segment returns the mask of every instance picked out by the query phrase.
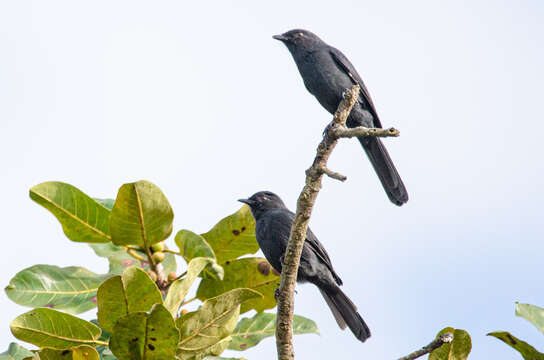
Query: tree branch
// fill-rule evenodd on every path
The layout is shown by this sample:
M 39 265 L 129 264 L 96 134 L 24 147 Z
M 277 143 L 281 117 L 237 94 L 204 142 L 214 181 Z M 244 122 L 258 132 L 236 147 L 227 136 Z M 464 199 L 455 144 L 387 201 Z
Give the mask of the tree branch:
M 360 87 L 356 85 L 345 92 L 343 99 L 340 103 L 332 121 L 327 127 L 323 138 L 318 147 L 316 156 L 312 165 L 306 172 L 306 183 L 297 201 L 297 210 L 292 226 L 283 264 L 277 302 L 278 302 L 276 330 L 277 351 L 279 360 L 294 360 L 294 353 L 292 339 L 292 329 L 294 302 L 293 296 L 300 259 L 312 210 L 320 188 L 323 175 L 342 181 L 346 180 L 346 177 L 327 168 L 327 161 L 337 143 L 339 138 L 358 136 L 398 136 L 399 132 L 394 129 L 377 129 L 361 127 L 348 129 L 345 124 L 350 113 L 358 98 Z
M 397 360 L 412 360 L 431 352 L 436 349 L 442 346 L 443 344 L 452 342 L 454 338 L 453 334 L 448 332 L 440 336 L 434 340 L 426 346 L 406 356 L 400 358 Z

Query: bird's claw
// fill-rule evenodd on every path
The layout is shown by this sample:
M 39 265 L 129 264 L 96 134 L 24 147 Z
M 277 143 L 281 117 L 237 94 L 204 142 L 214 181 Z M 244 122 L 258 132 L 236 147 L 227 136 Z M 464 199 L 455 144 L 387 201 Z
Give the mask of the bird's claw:
M 329 123 L 324 130 L 322 134 L 323 137 L 326 137 L 328 133 L 332 126 L 332 123 Z
M 276 288 L 274 292 L 274 296 L 276 300 L 277 301 L 279 297 L 279 288 L 280 287 Z M 297 290 L 294 290 L 294 294 L 298 294 Z M 279 284 L 278 285 L 279 287 Z

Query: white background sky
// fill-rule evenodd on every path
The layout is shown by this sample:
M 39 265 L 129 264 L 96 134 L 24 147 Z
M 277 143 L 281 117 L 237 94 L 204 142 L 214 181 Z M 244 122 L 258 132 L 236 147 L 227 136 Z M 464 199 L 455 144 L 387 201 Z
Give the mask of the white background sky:
M 364 344 L 338 329 L 324 302 L 311 285 L 299 286 L 295 312 L 316 319 L 322 334 L 296 337 L 296 358 L 395 359 L 427 343 L 445 325 L 468 330 L 473 338 L 473 359 L 519 359 L 519 355 L 485 333 L 504 329 L 544 350 L 543 336 L 526 321 L 513 315 L 515 300 L 544 306 L 542 283 L 543 123 L 544 5 L 538 1 L 348 1 L 192 2 L 170 1 L 0 1 L 0 137 L 2 201 L 1 211 L 3 254 L 0 266 L 0 285 L 5 286 L 16 272 L 34 264 L 81 265 L 100 273 L 108 268 L 86 245 L 68 242 L 55 218 L 28 198 L 28 188 L 49 179 L 69 182 L 94 197 L 114 197 L 120 184 L 146 178 L 162 188 L 175 210 L 175 231 L 185 228 L 202 233 L 241 205 L 235 200 L 265 189 L 278 193 L 292 209 L 324 127 L 331 117 L 305 89 L 289 52 L 270 36 L 297 27 L 309 29 L 348 55 L 367 84 L 384 125 L 400 128 L 401 138 L 384 140 L 412 198 L 402 209 L 390 204 L 358 142 L 345 140 L 335 149 L 329 167 L 348 176 L 346 184 L 326 179 L 310 224 L 329 252 L 348 292 L 371 328 L 374 336 Z M 0 353 L 13 340 L 8 322 L 26 310 L 0 294 Z M 275 342 L 270 338 L 252 350 L 230 355 L 258 359 L 275 357 Z

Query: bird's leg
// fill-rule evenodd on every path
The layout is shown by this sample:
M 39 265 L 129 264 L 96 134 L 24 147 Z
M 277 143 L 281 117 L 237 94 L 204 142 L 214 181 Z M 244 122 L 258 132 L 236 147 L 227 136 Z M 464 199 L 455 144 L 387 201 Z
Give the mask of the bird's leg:
M 322 136 L 324 139 L 327 135 L 329 131 L 333 124 L 333 122 L 332 122 L 328 124 L 324 130 L 322 134 Z

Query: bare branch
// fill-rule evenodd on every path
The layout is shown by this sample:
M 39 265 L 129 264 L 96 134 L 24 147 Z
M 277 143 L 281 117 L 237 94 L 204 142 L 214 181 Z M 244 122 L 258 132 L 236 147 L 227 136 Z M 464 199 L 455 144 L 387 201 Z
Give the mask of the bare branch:
M 331 132 L 339 128 L 344 128 L 348 116 L 358 97 L 360 88 L 356 85 L 345 93 L 344 99 L 340 103 L 332 122 L 327 128 L 325 135 L 318 147 L 316 156 L 312 166 L 306 171 L 306 183 L 297 201 L 297 211 L 292 225 L 288 244 L 284 258 L 278 295 L 278 304 L 276 330 L 276 337 L 278 356 L 278 360 L 294 360 L 294 353 L 292 339 L 293 331 L 292 326 L 293 320 L 294 300 L 293 296 L 300 259 L 313 206 L 321 186 L 321 182 L 328 159 L 338 140 L 331 136 Z
M 292 327 L 294 306 L 294 293 L 297 274 L 303 246 L 306 236 L 308 225 L 314 204 L 321 186 L 323 175 L 342 181 L 346 180 L 345 176 L 327 169 L 327 162 L 339 138 L 358 136 L 378 136 L 383 137 L 398 136 L 399 132 L 395 129 L 379 129 L 360 127 L 348 129 L 346 123 L 348 117 L 359 96 L 360 87 L 356 85 L 345 92 L 344 97 L 334 115 L 333 121 L 327 126 L 323 139 L 319 144 L 315 158 L 312 165 L 306 172 L 306 183 L 297 201 L 297 211 L 291 227 L 290 235 L 286 251 L 284 256 L 280 284 L 277 294 L 277 310 L 276 339 L 278 356 L 278 360 L 294 360 L 294 353 L 292 339 L 293 331 Z
M 346 138 L 366 136 L 385 137 L 397 137 L 401 134 L 397 129 L 393 128 L 384 129 L 380 128 L 368 128 L 360 126 L 353 128 L 348 128 L 338 129 L 331 135 L 340 138 Z
M 434 340 L 426 346 L 406 356 L 400 358 L 397 360 L 412 360 L 431 352 L 436 349 L 442 346 L 443 344 L 452 342 L 454 338 L 453 334 L 448 332 L 440 336 Z

